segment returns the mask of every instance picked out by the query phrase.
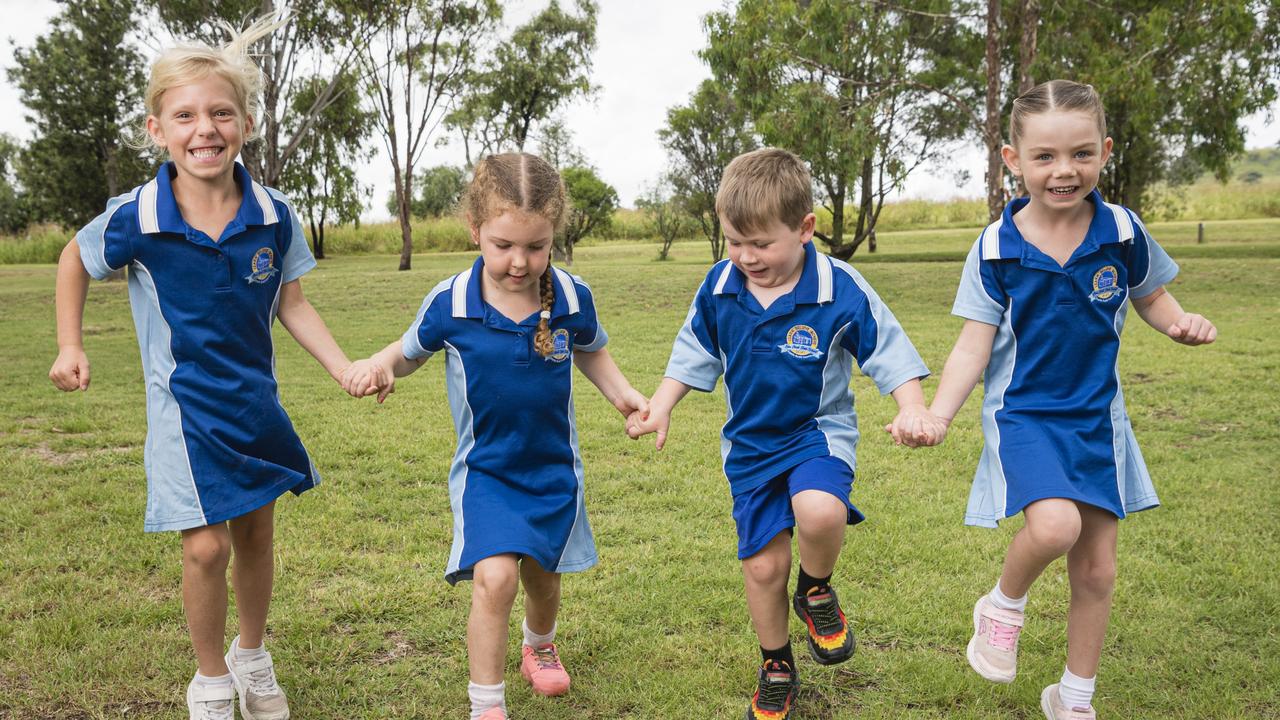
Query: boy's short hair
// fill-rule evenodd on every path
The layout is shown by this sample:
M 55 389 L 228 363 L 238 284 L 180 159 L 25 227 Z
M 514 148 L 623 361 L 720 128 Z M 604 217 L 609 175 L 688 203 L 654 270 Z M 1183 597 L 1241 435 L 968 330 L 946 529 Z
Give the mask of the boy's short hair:
M 763 148 L 737 156 L 731 161 L 724 172 L 716 198 L 716 212 L 740 232 L 747 233 L 764 230 L 776 220 L 794 230 L 799 228 L 805 217 L 813 211 L 813 205 L 810 173 L 802 160 L 791 152 L 778 148 Z

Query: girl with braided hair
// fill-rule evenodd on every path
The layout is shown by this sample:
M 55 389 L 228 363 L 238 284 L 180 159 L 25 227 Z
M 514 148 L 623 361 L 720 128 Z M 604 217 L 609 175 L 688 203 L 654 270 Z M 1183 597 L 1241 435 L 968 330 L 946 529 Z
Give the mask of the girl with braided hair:
M 592 292 L 580 279 L 550 265 L 552 239 L 565 211 L 565 192 L 557 170 L 535 155 L 515 153 L 487 157 L 478 164 L 463 201 L 471 236 L 481 253 L 471 268 L 439 283 L 428 293 L 407 333 L 371 358 L 354 363 L 343 376 L 343 388 L 356 397 L 376 394 L 380 403 L 394 388 L 395 379 L 413 372 L 434 353 L 444 352 L 449 401 L 459 442 L 448 478 L 455 533 L 445 575 L 447 581 L 473 580 L 472 603 L 467 635 L 470 675 L 471 718 L 506 719 L 503 674 L 509 619 L 519 583 L 526 589 L 521 671 L 536 694 L 560 695 L 571 685 L 554 644 L 562 573 L 586 570 L 598 561 L 584 509 L 582 462 L 575 429 L 570 362 L 574 363 L 624 416 L 647 411 L 647 399 L 630 385 L 604 348 L 608 337 L 597 319 Z

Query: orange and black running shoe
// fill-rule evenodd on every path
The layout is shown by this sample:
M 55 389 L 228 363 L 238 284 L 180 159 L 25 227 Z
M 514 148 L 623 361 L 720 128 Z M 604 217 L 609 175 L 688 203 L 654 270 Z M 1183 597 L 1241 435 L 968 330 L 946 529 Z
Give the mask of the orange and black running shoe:
M 746 714 L 746 720 L 788 720 L 799 686 L 798 674 L 785 661 L 766 661 L 759 669 L 757 689 Z
M 808 647 L 812 657 L 818 663 L 824 665 L 836 664 L 847 660 L 854 652 L 855 640 L 840 606 L 834 589 L 829 586 L 811 588 L 806 596 L 793 595 L 793 606 L 797 616 L 806 624 Z

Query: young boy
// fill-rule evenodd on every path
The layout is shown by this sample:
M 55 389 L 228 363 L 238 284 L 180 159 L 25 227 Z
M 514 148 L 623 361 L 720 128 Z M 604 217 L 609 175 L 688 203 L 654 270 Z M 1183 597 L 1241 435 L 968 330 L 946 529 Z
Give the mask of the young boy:
M 915 445 L 910 429 L 929 435 L 937 422 L 926 410 L 919 380 L 929 372 L 894 317 L 863 278 L 847 264 L 817 252 L 811 242 L 815 230 L 810 176 L 802 160 L 785 150 L 766 148 L 736 157 L 724 172 L 716 203 L 730 258 L 715 265 L 697 292 L 686 321 L 676 339 L 665 377 L 651 400 L 648 417 L 633 413 L 627 428 L 632 438 L 656 431 L 658 449 L 664 445 L 673 407 L 692 389 L 710 392 L 724 374 L 729 417 L 722 431 L 723 468 L 730 483 L 748 606 L 763 657 L 747 720 L 786 720 L 799 684 L 789 638 L 787 609 L 793 527 L 799 542 L 800 574 L 791 604 L 807 628 L 808 647 L 815 661 L 828 666 L 850 658 L 855 643 L 830 581 L 847 526 L 864 518 L 849 500 L 858 434 L 850 383 L 853 362 L 896 400 L 900 411 L 893 424 L 895 440 Z

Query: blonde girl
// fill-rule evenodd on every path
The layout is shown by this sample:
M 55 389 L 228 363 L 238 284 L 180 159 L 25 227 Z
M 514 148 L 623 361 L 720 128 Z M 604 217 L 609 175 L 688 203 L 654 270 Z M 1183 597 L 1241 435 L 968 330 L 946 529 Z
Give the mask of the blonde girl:
M 235 157 L 254 134 L 261 77 L 246 49 L 278 25 L 263 19 L 221 47 L 187 45 L 166 50 L 153 64 L 146 94 L 146 135 L 169 157 L 153 180 L 109 201 L 105 212 L 76 234 L 60 256 L 56 300 L 59 354 L 48 375 L 61 391 L 88 390 L 91 375 L 80 332 L 88 281 L 128 267 L 128 284 L 146 384 L 148 430 L 144 454 L 148 486 L 145 531 L 180 531 L 183 555 L 183 603 L 198 668 L 186 691 L 191 720 L 231 720 L 237 695 L 245 720 L 285 720 L 290 712 L 263 640 L 273 580 L 273 517 L 275 500 L 284 492 L 302 493 L 320 480 L 278 397 L 271 329 L 276 318 L 336 380 L 349 362 L 304 296 L 298 279 L 315 265 L 294 211 L 283 195 L 254 181 Z M 232 554 L 236 559 L 232 573 L 240 631 L 224 654 L 227 605 L 226 571 Z
M 380 401 L 394 389 L 394 378 L 410 374 L 435 353 L 444 352 L 449 401 L 459 442 L 448 479 L 455 534 L 444 577 L 451 583 L 472 579 L 472 604 L 467 630 L 472 718 L 506 719 L 503 671 L 508 641 L 508 621 L 519 584 L 526 593 L 521 670 L 535 693 L 554 696 L 566 692 L 571 684 L 554 644 L 563 573 L 586 570 L 598 560 L 583 503 L 583 475 L 574 417 L 571 364 L 576 366 L 624 416 L 647 409 L 646 399 L 631 387 L 605 349 L 607 335 L 598 320 L 592 292 L 581 280 L 549 264 L 553 237 L 565 212 L 565 193 L 558 172 L 543 159 L 526 153 L 489 156 L 479 163 L 463 201 L 472 239 L 481 253 L 469 269 L 440 282 L 427 295 L 405 335 L 369 359 L 356 362 L 343 377 L 343 386 L 356 397 L 377 393 Z

